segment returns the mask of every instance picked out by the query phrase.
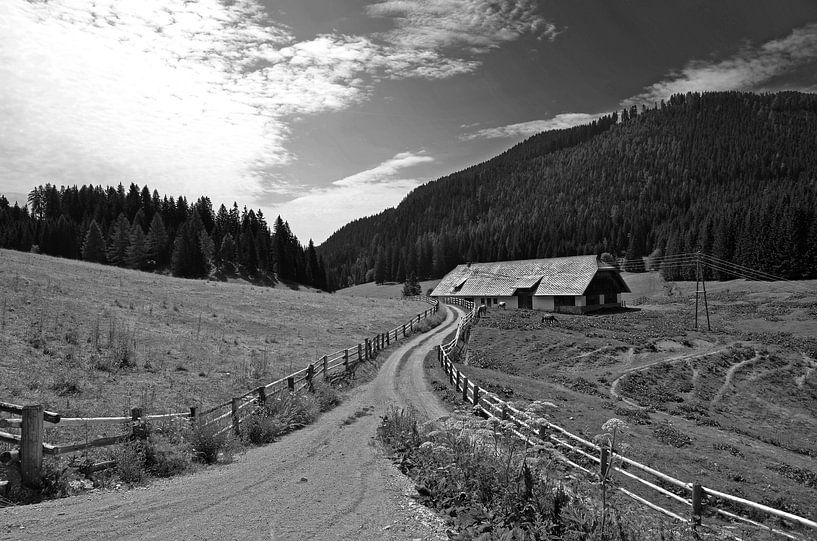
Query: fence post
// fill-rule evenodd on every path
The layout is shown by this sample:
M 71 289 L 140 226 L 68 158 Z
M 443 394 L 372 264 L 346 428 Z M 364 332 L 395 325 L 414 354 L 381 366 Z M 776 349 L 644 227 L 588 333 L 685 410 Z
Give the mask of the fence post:
M 703 491 L 701 484 L 698 482 L 694 482 L 692 486 L 692 525 L 693 529 L 701 524 L 701 518 L 703 505 L 702 501 Z
M 43 413 L 44 409 L 42 405 L 29 405 L 23 407 L 22 416 L 20 448 L 20 470 L 22 483 L 33 488 L 39 488 L 41 484 L 41 477 L 43 437 Z
M 464 373 L 462 376 L 463 385 L 462 394 L 463 401 L 467 403 L 468 401 L 468 393 L 467 395 L 468 387 L 468 379 L 467 377 Z
M 451 384 L 453 385 L 454 383 L 454 369 L 453 365 L 449 366 L 450 370 L 449 371 L 449 379 Z
M 443 365 L 442 358 L 442 346 L 440 345 L 438 346 L 437 347 L 437 352 L 438 362 L 440 365 L 441 366 Z
M 312 391 L 314 390 L 313 384 L 314 372 L 314 363 L 313 365 L 312 363 L 308 365 L 306 377 L 307 381 L 307 385 L 309 390 Z
M 343 363 L 345 371 L 348 372 L 349 370 L 349 350 L 347 347 L 344 351 L 344 359 Z
M 473 391 L 473 403 L 475 406 L 479 405 L 479 390 L 480 390 L 477 384 L 474 384 Z
M 236 436 L 240 435 L 240 429 L 239 425 L 240 423 L 239 414 L 240 398 L 234 397 L 231 402 L 231 415 L 232 425 L 233 431 Z
M 287 379 L 287 387 L 290 392 L 294 392 L 295 388 L 294 376 L 288 376 Z
M 358 361 L 361 362 L 364 360 L 362 344 L 359 343 L 357 346 L 358 348 Z
M 370 342 L 368 338 L 365 338 L 365 359 L 367 362 L 370 358 Z
M 600 454 L 600 478 L 603 482 L 607 474 L 609 458 L 609 449 L 602 446 Z
M 259 405 L 264 406 L 266 402 L 267 399 L 266 394 L 266 387 L 262 385 L 257 390 L 258 397 L 258 401 Z
M 142 419 L 143 415 L 143 409 L 140 407 L 135 407 L 131 409 L 132 438 L 145 439 L 147 438 L 147 429 L 145 424 Z
M 410 332 L 412 333 L 414 332 L 413 327 L 413 319 L 411 319 L 409 323 L 410 327 Z
M 508 418 L 508 407 L 506 402 L 502 402 L 501 413 L 501 420 L 507 420 Z
M 323 366 L 324 380 L 327 380 L 329 376 L 328 373 L 328 360 L 327 355 L 324 355 L 322 359 Z

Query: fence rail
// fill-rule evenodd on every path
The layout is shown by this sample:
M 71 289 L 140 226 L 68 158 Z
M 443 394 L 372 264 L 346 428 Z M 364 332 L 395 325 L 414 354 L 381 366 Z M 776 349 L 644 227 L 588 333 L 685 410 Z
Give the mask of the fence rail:
M 151 415 L 144 415 L 141 408 L 132 408 L 131 416 L 93 417 L 63 417 L 58 413 L 44 410 L 42 405 L 26 406 L 0 402 L 0 410 L 21 417 L 0 419 L 0 442 L 16 447 L 0 453 L 0 462 L 6 464 L 18 461 L 23 483 L 35 487 L 41 486 L 42 455 L 58 455 L 85 450 L 91 448 L 115 445 L 146 435 L 145 422 L 150 421 L 179 418 L 188 419 L 199 427 L 212 426 L 217 435 L 230 431 L 239 435 L 241 425 L 252 413 L 252 406 L 263 404 L 272 397 L 311 388 L 316 378 L 329 379 L 334 374 L 353 373 L 358 364 L 371 360 L 381 351 L 402 338 L 410 336 L 420 322 L 438 312 L 439 301 L 423 296 L 415 296 L 408 299 L 429 303 L 431 307 L 394 329 L 366 338 L 355 346 L 324 355 L 315 362 L 293 373 L 202 411 L 192 406 L 189 411 Z M 119 424 L 128 427 L 126 433 L 73 444 L 55 445 L 43 441 L 43 422 L 61 425 Z M 19 430 L 21 434 L 13 434 L 4 430 Z
M 611 463 L 607 450 L 544 419 L 536 418 L 514 407 L 487 390 L 481 388 L 453 363 L 452 356 L 462 341 L 467 342 L 471 327 L 478 318 L 477 307 L 471 302 L 456 298 L 440 298 L 441 302 L 463 306 L 467 311 L 460 319 L 455 337 L 438 348 L 438 360 L 453 387 L 462 394 L 463 400 L 472 404 L 486 416 L 513 422 L 516 435 L 532 444 L 548 442 L 599 465 L 596 473 L 563 456 L 559 459 L 570 467 L 579 470 L 599 480 L 606 469 L 611 468 L 636 484 L 656 492 L 689 509 L 689 518 L 682 516 L 622 487 L 614 487 L 619 492 L 675 520 L 688 523 L 693 527 L 701 525 L 703 508 L 709 509 L 714 513 L 787 538 L 797 540 L 803 539 L 799 534 L 766 525 L 720 508 L 714 498 L 744 508 L 752 509 L 817 531 L 817 523 L 806 518 L 710 488 L 697 483 L 685 482 L 631 459 L 618 455 Z M 682 490 L 689 496 L 681 496 L 655 483 L 662 482 Z M 653 482 L 636 474 L 631 470 L 638 470 L 659 480 Z

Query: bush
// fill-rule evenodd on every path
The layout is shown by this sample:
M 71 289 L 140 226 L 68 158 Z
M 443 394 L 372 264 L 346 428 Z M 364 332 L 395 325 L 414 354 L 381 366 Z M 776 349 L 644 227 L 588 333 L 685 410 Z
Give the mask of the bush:
M 414 325 L 415 332 L 421 333 L 425 333 L 439 325 L 444 321 L 445 317 L 445 312 L 439 311 L 421 320 L 418 324 Z
M 322 413 L 331 410 L 341 402 L 340 395 L 334 387 L 328 384 L 319 383 L 314 385 L 314 391 L 313 395 L 317 403 L 319 411 Z
M 269 415 L 267 408 L 258 408 L 244 423 L 242 431 L 243 438 L 250 443 L 256 445 L 261 445 L 271 443 L 277 438 L 286 432 L 288 427 L 281 418 Z
M 144 447 L 145 459 L 145 468 L 152 475 L 158 477 L 170 477 L 184 473 L 190 469 L 191 465 L 192 450 L 191 445 L 187 440 L 186 433 L 182 426 L 174 423 L 166 425 L 150 433 Z
M 218 435 L 219 427 L 211 425 L 205 426 L 195 426 L 191 432 L 190 442 L 193 452 L 194 460 L 207 464 L 213 464 L 217 462 L 219 454 L 223 452 L 229 455 L 233 449 L 233 437 L 228 430 Z
M 681 448 L 691 444 L 692 440 L 690 436 L 682 432 L 669 422 L 665 420 L 665 421 L 657 425 L 653 430 L 653 434 L 660 442 L 673 446 L 677 448 Z
M 141 440 L 135 440 L 124 444 L 114 450 L 113 455 L 116 462 L 116 473 L 123 482 L 131 484 L 139 484 L 143 482 L 147 475 L 145 464 L 145 443 Z

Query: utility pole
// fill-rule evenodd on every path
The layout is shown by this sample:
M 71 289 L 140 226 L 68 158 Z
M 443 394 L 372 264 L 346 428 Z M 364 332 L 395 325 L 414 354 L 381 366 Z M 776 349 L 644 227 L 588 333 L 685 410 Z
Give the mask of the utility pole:
M 695 328 L 698 329 L 699 296 L 703 293 L 703 301 L 705 309 L 708 331 L 712 332 L 711 330 L 706 289 L 705 282 L 702 271 L 701 262 L 701 251 L 696 251 L 696 287 L 695 310 Z

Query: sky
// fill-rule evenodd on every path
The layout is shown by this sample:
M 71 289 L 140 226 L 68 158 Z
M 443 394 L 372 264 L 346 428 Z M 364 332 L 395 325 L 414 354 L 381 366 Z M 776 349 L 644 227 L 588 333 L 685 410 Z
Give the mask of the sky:
M 817 92 L 817 3 L 812 0 L 681 0 L 144 0 L 3 0 L 0 4 L 0 192 L 21 203 L 34 185 L 146 185 L 160 193 L 194 199 L 206 194 L 214 203 L 261 209 L 270 223 L 279 213 L 304 243 L 310 238 L 319 244 L 348 221 L 394 207 L 415 187 L 487 159 L 542 130 L 569 127 L 632 104 L 652 104 L 678 92 L 720 90 Z

